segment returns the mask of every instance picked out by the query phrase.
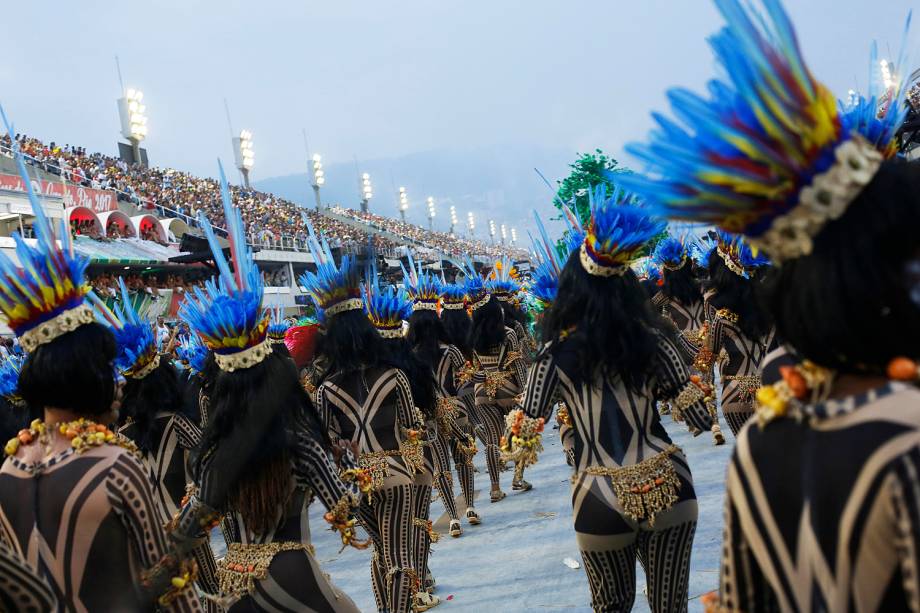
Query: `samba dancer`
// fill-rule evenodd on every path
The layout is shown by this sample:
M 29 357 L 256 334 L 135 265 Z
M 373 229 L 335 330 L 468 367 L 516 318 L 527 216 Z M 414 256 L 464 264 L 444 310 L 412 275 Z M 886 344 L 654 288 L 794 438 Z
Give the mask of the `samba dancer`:
M 670 96 L 684 125 L 667 120 L 667 136 L 654 134 L 649 145 L 629 147 L 656 175 L 627 179 L 664 215 L 741 232 L 754 248 L 762 249 L 778 268 L 763 294 L 781 339 L 804 361 L 781 372 L 781 381 L 757 391 L 757 416 L 741 428 L 728 470 L 720 596 L 711 608 L 723 611 L 918 611 L 918 535 L 920 531 L 920 391 L 916 390 L 920 313 L 917 297 L 920 208 L 920 171 L 915 163 L 897 159 L 897 133 L 905 113 L 903 80 L 841 106 L 807 68 L 788 17 L 778 0 L 763 0 L 759 12 L 735 0 L 720 0 L 716 5 L 728 25 L 711 40 L 726 77 L 710 83 L 711 99 L 677 89 Z M 906 76 L 903 56 L 895 65 Z M 665 137 L 667 153 L 657 147 Z
M 697 520 L 697 505 L 690 470 L 682 451 L 674 445 L 660 422 L 655 401 L 668 400 L 685 412 L 687 421 L 701 432 L 709 429 L 711 421 L 705 402 L 707 392 L 692 380 L 673 340 L 661 331 L 659 319 L 629 265 L 646 243 L 663 229 L 664 223 L 650 219 L 645 211 L 614 196 L 605 199 L 602 185 L 591 197 L 592 216 L 583 243 L 569 257 L 561 273 L 556 300 L 544 316 L 543 331 L 548 339 L 530 373 L 523 410 L 515 411 L 509 418 L 508 444 L 520 463 L 535 462 L 543 425 L 557 399 L 566 403 L 574 435 L 573 511 L 576 534 L 590 584 L 593 608 L 597 611 L 630 611 L 634 601 L 636 559 L 643 563 L 646 572 L 650 607 L 658 613 L 686 609 L 691 545 Z

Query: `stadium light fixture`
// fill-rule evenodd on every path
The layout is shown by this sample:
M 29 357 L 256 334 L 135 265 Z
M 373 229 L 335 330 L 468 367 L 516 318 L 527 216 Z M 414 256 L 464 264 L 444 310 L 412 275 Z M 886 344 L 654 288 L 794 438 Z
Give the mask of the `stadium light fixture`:
M 311 168 L 312 180 L 311 185 L 314 192 L 316 208 L 318 211 L 321 207 L 320 188 L 325 184 L 325 176 L 322 163 L 322 157 L 318 152 L 312 155 Z
M 490 220 L 488 221 L 489 231 L 489 235 L 492 242 L 494 243 L 495 236 L 496 232 L 496 229 L 494 220 Z
M 455 228 L 458 222 L 458 220 L 455 206 L 451 205 L 449 208 L 450 218 L 450 234 L 453 235 L 455 231 Z
M 252 133 L 245 129 L 240 132 L 238 137 L 233 137 L 233 143 L 236 166 L 243 178 L 244 185 L 247 189 L 250 187 L 249 178 L 249 173 L 254 164 L 254 153 L 252 143 Z
M 399 187 L 399 197 L 398 208 L 402 222 L 406 222 L 406 212 L 409 207 L 409 202 L 407 194 L 407 191 L 405 187 Z
M 135 162 L 140 162 L 140 144 L 146 137 L 148 132 L 146 107 L 143 103 L 143 92 L 134 88 L 127 88 L 122 97 L 117 100 L 118 105 L 122 136 L 131 143 Z
M 470 236 L 473 237 L 475 230 L 475 225 L 474 212 L 470 211 L 467 216 L 467 222 Z
M 511 230 L 511 245 L 515 245 L 517 240 L 517 236 L 516 229 L 512 227 Z
M 500 231 L 502 244 L 504 244 L 507 238 L 507 233 L 505 224 L 501 224 L 500 227 Z
M 370 175 L 366 172 L 361 175 L 360 185 L 362 198 L 361 205 L 362 212 L 368 212 L 368 205 L 373 196 L 373 192 Z
M 427 199 L 427 206 L 429 225 L 429 230 L 433 231 L 433 220 L 436 215 L 435 202 L 433 197 L 429 196 Z

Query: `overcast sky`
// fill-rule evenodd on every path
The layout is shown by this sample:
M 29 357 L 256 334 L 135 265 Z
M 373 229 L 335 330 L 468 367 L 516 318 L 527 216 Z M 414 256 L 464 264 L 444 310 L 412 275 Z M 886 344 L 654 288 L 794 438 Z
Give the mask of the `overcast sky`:
M 20 131 L 113 154 L 118 136 L 116 53 L 120 59 L 125 85 L 144 90 L 149 118 L 148 149 L 152 163 L 213 175 L 216 156 L 233 163 L 223 99 L 228 99 L 234 130 L 251 129 L 256 157 L 254 179 L 303 171 L 305 154 L 301 130 L 306 128 L 311 148 L 332 161 L 394 157 L 431 149 L 519 143 L 584 150 L 598 146 L 618 154 L 626 141 L 643 137 L 650 125 L 649 110 L 664 108 L 664 88 L 679 84 L 698 89 L 714 72 L 705 38 L 721 25 L 709 0 L 514 0 L 413 1 L 367 2 L 180 0 L 149 2 L 48 2 L 24 0 L 4 7 L 4 56 L 0 64 L 0 98 Z M 839 94 L 867 81 L 869 44 L 877 38 L 884 53 L 889 42 L 894 52 L 911 2 L 904 0 L 786 0 L 813 72 Z

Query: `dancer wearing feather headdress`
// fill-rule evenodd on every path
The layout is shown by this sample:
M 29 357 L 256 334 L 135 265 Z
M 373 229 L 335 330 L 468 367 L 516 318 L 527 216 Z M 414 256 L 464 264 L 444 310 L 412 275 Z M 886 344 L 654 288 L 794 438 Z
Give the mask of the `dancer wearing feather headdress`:
M 629 182 L 662 213 L 675 218 L 706 222 L 740 234 L 765 252 L 778 268 L 761 290 L 780 336 L 802 361 L 782 370 L 780 381 L 756 391 L 756 415 L 740 431 L 728 471 L 720 597 L 711 606 L 719 611 L 909 611 L 918 609 L 920 546 L 920 392 L 916 387 L 920 341 L 920 302 L 916 298 L 920 219 L 920 167 L 896 157 L 896 134 L 905 113 L 903 82 L 887 85 L 882 106 L 872 90 L 851 105 L 840 105 L 806 67 L 792 26 L 779 0 L 762 0 L 754 4 L 720 0 L 715 4 L 728 24 L 711 42 L 726 76 L 710 84 L 708 99 L 677 89 L 668 95 L 685 126 L 660 117 L 661 131 L 631 150 L 647 162 L 653 175 L 630 177 Z M 908 73 L 903 55 L 894 64 L 903 76 Z
M 262 308 L 263 293 L 262 278 L 246 243 L 240 210 L 232 205 L 226 180 L 220 167 L 223 210 L 229 231 L 231 262 L 227 261 L 207 218 L 199 213 L 199 223 L 206 236 L 220 276 L 188 296 L 179 314 L 210 350 L 217 368 L 209 401 L 209 418 L 194 468 L 197 486 L 173 522 L 173 537 L 179 548 L 190 547 L 222 519 L 229 549 L 219 565 L 220 602 L 231 611 L 277 611 L 279 603 L 296 610 L 358 611 L 350 599 L 331 584 L 314 557 L 310 537 L 308 507 L 317 496 L 327 510 L 325 520 L 341 534 L 343 545 L 363 545 L 356 541 L 353 514 L 361 496 L 355 459 L 349 450 L 331 448 L 312 403 L 300 387 L 295 366 L 289 358 L 274 352 L 267 334 L 270 317 Z M 338 467 L 329 457 L 336 451 Z M 351 480 L 341 478 L 339 471 L 352 476 Z
M 442 280 L 431 272 L 415 266 L 410 258 L 411 273 L 404 270 L 404 281 L 412 298 L 413 310 L 410 318 L 407 338 L 414 355 L 425 364 L 436 381 L 439 394 L 435 410 L 436 418 L 429 429 L 435 462 L 435 482 L 450 520 L 449 534 L 455 538 L 461 536 L 462 528 L 454 495 L 451 468 L 451 448 L 453 453 L 467 508 L 466 519 L 474 524 L 480 523 L 474 506 L 472 457 L 475 453 L 475 442 L 470 433 L 471 428 L 466 407 L 457 397 L 454 369 L 462 368 L 465 361 L 459 349 L 448 344 L 446 331 L 438 315 L 441 308 Z
M 152 322 L 140 316 L 123 280 L 119 278 L 120 302 L 113 311 L 93 293 L 89 295 L 99 321 L 110 326 L 115 337 L 117 352 L 114 365 L 125 379 L 118 432 L 135 443 L 153 478 L 161 523 L 165 525 L 178 513 L 188 485 L 192 484 L 190 454 L 201 442 L 201 429 L 194 417 L 185 412 L 183 392 L 178 373 L 168 359 L 158 353 L 156 335 Z M 214 594 L 218 591 L 216 563 L 209 542 L 205 542 L 193 550 L 198 566 L 198 583 L 205 592 Z M 212 603 L 207 603 L 208 608 L 214 608 Z
M 755 255 L 742 237 L 719 232 L 719 240 L 709 257 L 709 273 L 704 296 L 707 325 L 699 337 L 700 347 L 696 362 L 703 372 L 706 381 L 714 381 L 711 370 L 717 365 L 719 369 L 721 389 L 719 396 L 722 413 L 732 432 L 736 436 L 743 425 L 754 413 L 753 403 L 755 391 L 761 386 L 760 370 L 766 354 L 775 347 L 776 334 L 768 315 L 762 308 L 754 293 L 770 261 L 762 253 Z
M 474 377 L 476 410 L 483 426 L 482 433 L 491 485 L 490 499 L 494 504 L 507 496 L 500 488 L 501 457 L 501 440 L 507 414 L 518 405 L 527 371 L 523 354 L 517 342 L 517 336 L 511 328 L 507 326 L 500 300 L 491 293 L 489 284 L 484 283 L 470 261 L 465 272 L 467 289 L 472 313 L 472 327 L 470 333 L 470 343 L 474 352 L 476 371 Z M 533 486 L 523 479 L 522 466 L 520 471 L 516 470 L 511 489 L 518 491 L 529 491 Z
M 437 435 L 438 419 L 437 410 L 439 399 L 436 392 L 435 381 L 427 364 L 414 354 L 406 338 L 404 324 L 412 315 L 413 303 L 405 288 L 396 288 L 392 286 L 381 288 L 378 283 L 376 269 L 372 266 L 367 272 L 365 283 L 362 288 L 369 320 L 383 340 L 382 345 L 388 353 L 389 360 L 400 364 L 412 388 L 413 400 L 425 420 L 424 467 L 416 473 L 413 488 L 414 511 L 413 515 L 415 563 L 424 588 L 415 594 L 415 607 L 417 611 L 427 610 L 439 604 L 440 600 L 432 594 L 435 582 L 428 565 L 431 543 L 437 541 L 439 535 L 433 530 L 430 518 L 431 496 L 436 474 L 443 481 L 442 468 L 447 451 Z M 449 459 L 446 470 L 450 470 Z M 438 484 L 439 489 L 443 490 L 443 485 Z
M 14 140 L 14 153 L 34 216 L 34 247 L 15 234 L 18 266 L 6 255 L 0 255 L 0 311 L 27 352 L 15 391 L 40 416 L 5 445 L 6 459 L 0 471 L 0 541 L 20 557 L 50 585 L 62 610 L 151 610 L 157 606 L 167 610 L 197 611 L 201 609 L 191 581 L 196 571 L 192 558 L 167 555 L 167 537 L 162 525 L 152 482 L 135 446 L 106 427 L 117 420 L 119 404 L 115 372 L 116 347 L 112 332 L 94 320 L 93 311 L 84 299 L 90 290 L 83 277 L 89 260 L 73 253 L 69 232 L 60 232 L 63 245 L 57 243 Z M 20 587 L 24 591 L 34 587 L 24 580 Z M 12 132 L 0 108 L 0 113 L 12 139 Z M 30 595 L 40 599 L 48 598 L 37 591 Z
M 417 472 L 424 470 L 424 417 L 416 406 L 404 359 L 394 359 L 365 313 L 360 290 L 360 271 L 351 256 L 343 256 L 338 266 L 327 244 L 319 242 L 311 229 L 310 248 L 317 266 L 316 273 L 306 272 L 300 279 L 326 324 L 324 348 L 330 366 L 315 395 L 324 428 L 333 441 L 346 441 L 357 448 L 360 466 L 368 475 L 365 485 L 369 493 L 359 508 L 360 520 L 371 536 L 374 546 L 371 575 L 378 610 L 404 613 L 411 610 L 422 587 L 421 578 L 415 562 L 414 491 Z
M 673 340 L 660 330 L 661 323 L 630 265 L 650 239 L 662 231 L 664 224 L 618 195 L 606 199 L 602 186 L 591 197 L 592 214 L 583 243 L 571 253 L 560 274 L 557 295 L 541 326 L 546 342 L 530 372 L 523 409 L 510 414 L 506 443 L 521 461 L 537 461 L 543 424 L 558 401 L 565 402 L 574 438 L 573 511 L 576 535 L 589 581 L 595 611 L 629 611 L 634 603 L 636 559 L 645 565 L 649 601 L 653 612 L 686 610 L 691 546 L 696 525 L 697 505 L 689 467 L 681 450 L 674 445 L 659 420 L 655 401 L 668 400 L 685 412 L 687 422 L 701 432 L 710 429 L 711 419 L 706 406 L 707 391 L 692 380 Z
M 535 341 L 529 330 L 529 319 L 521 304 L 520 293 L 523 289 L 519 279 L 517 270 L 510 258 L 502 258 L 494 263 L 493 268 L 489 276 L 490 293 L 498 300 L 502 309 L 507 326 L 515 332 L 517 343 L 524 356 L 525 361 L 528 365 L 536 347 Z

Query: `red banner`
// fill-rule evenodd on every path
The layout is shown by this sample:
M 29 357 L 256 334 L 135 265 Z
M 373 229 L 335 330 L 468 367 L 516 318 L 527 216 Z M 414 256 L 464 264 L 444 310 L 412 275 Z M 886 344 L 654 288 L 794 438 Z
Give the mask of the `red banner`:
M 63 199 L 65 208 L 80 206 L 89 208 L 98 213 L 117 210 L 116 192 L 88 188 L 58 181 L 36 180 L 32 179 L 32 188 L 39 195 Z M 0 173 L 0 190 L 4 191 L 25 192 L 24 186 L 20 176 Z

